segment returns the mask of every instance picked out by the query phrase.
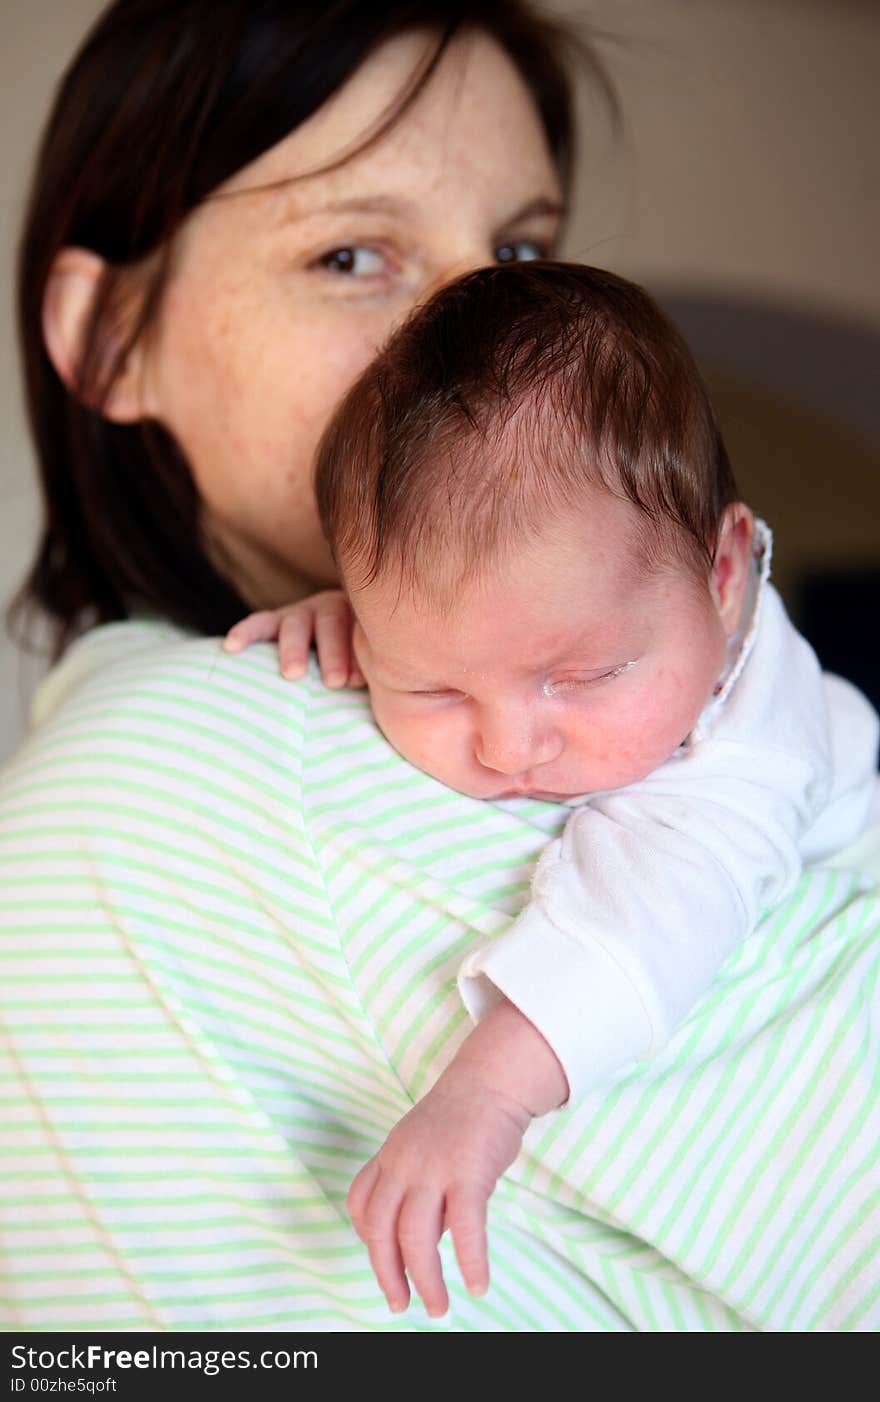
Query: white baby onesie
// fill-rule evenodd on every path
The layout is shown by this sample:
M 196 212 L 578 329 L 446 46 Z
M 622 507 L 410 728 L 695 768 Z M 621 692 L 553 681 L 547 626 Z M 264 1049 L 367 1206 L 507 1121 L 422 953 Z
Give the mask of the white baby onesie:
M 561 837 L 545 849 L 534 875 L 531 901 L 506 933 L 470 953 L 459 971 L 459 988 L 467 1009 L 476 1021 L 504 995 L 537 1027 L 558 1056 L 569 1081 L 570 1104 L 661 1048 L 710 984 L 729 952 L 755 928 L 763 914 L 789 896 L 805 862 L 823 861 L 862 832 L 876 787 L 878 716 L 860 692 L 840 678 L 822 672 L 812 649 L 793 627 L 769 578 L 771 536 L 765 524 L 757 523 L 753 580 L 724 674 L 689 738 L 660 767 L 636 784 L 579 798 Z

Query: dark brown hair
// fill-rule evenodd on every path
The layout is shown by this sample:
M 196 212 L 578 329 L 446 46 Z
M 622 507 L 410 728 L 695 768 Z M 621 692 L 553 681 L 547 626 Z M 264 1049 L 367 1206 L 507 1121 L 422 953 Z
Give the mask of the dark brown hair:
M 146 608 L 200 632 L 222 632 L 247 609 L 236 588 L 211 559 L 203 537 L 199 496 L 188 465 L 175 440 L 156 423 L 115 424 L 100 413 L 129 349 L 154 316 L 162 295 L 169 241 L 188 213 L 229 177 L 286 136 L 338 90 L 373 48 L 400 32 L 420 25 L 437 34 L 436 50 L 387 119 L 390 125 L 427 78 L 452 37 L 464 24 L 487 30 L 512 58 L 533 93 L 557 167 L 566 179 L 572 155 L 572 111 L 565 61 L 566 30 L 536 14 L 527 0 L 480 0 L 366 4 L 353 0 L 117 0 L 103 12 L 61 82 L 40 151 L 21 243 L 18 309 L 28 409 L 41 472 L 45 523 L 35 562 L 9 616 L 20 624 L 35 607 L 50 615 L 57 653 L 85 625 L 127 617 L 132 607 Z M 58 250 L 71 243 L 95 251 L 109 264 L 93 308 L 74 394 L 65 388 L 46 355 L 41 328 L 45 287 Z M 118 308 L 122 270 L 154 254 L 139 315 L 124 344 L 113 347 L 107 331 Z M 616 113 L 616 100 L 602 69 L 584 41 L 578 47 Z
M 414 313 L 352 387 L 324 434 L 317 457 L 316 493 L 324 530 L 350 587 L 361 587 L 391 567 L 420 592 L 448 599 L 454 587 L 490 561 L 498 550 L 547 527 L 548 512 L 583 510 L 589 489 L 598 486 L 632 501 L 643 516 L 639 559 L 649 566 L 675 559 L 705 573 L 710 568 L 723 509 L 737 499 L 736 485 L 708 392 L 683 338 L 641 288 L 608 272 L 571 263 L 530 263 L 481 269 L 446 287 Z

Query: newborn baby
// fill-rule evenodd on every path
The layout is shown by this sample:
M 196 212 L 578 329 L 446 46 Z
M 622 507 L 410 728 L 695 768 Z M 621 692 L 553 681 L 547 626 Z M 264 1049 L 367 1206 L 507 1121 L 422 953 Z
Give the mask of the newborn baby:
M 448 1225 L 466 1284 L 476 1293 L 487 1289 L 486 1206 L 496 1181 L 515 1157 L 531 1119 L 602 1086 L 662 1048 L 707 988 L 726 956 L 793 887 L 804 861 L 821 860 L 855 839 L 864 824 L 875 781 L 878 718 L 858 691 L 821 671 L 769 582 L 770 534 L 739 499 L 711 404 L 687 346 L 643 291 L 608 273 L 572 265 L 535 263 L 481 270 L 442 290 L 403 327 L 350 391 L 324 437 L 317 465 L 317 503 L 345 587 L 245 621 L 229 634 L 227 647 L 277 636 L 285 675 L 301 675 L 314 636 L 327 682 L 366 681 L 376 722 L 402 756 L 458 791 L 489 801 L 539 799 L 568 804 L 572 817 L 538 863 L 530 902 L 506 933 L 468 956 L 459 976 L 462 996 L 476 1024 L 445 1072 L 354 1180 L 348 1205 L 392 1310 L 406 1308 L 410 1278 L 432 1315 L 448 1306 L 436 1242 Z

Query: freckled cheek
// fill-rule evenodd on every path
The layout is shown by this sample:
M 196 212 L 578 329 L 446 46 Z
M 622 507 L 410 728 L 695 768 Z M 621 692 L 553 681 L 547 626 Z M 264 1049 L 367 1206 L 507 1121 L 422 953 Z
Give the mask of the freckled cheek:
M 242 452 L 252 457 L 255 443 L 264 460 L 276 463 L 282 483 L 297 490 L 311 489 L 312 464 L 319 439 L 347 390 L 372 358 L 374 348 L 356 336 L 333 338 L 325 327 L 306 338 L 300 334 L 292 345 L 289 335 L 286 345 L 277 345 L 262 357 L 263 372 L 260 383 L 249 387 L 249 402 L 242 406 L 241 424 L 247 437 L 239 443 Z
M 309 304 L 293 306 L 276 297 L 269 341 L 264 349 L 276 365 L 281 362 L 292 395 L 312 417 L 328 418 L 355 380 L 373 359 L 386 339 L 391 326 L 391 316 L 386 312 L 372 312 L 359 306 L 347 305 L 344 299 L 315 307 Z
M 285 300 L 282 287 L 268 277 L 224 283 L 220 277 L 209 289 L 202 278 L 194 283 L 190 274 L 168 288 L 153 362 L 158 416 L 176 435 L 189 455 L 211 480 L 224 474 L 211 464 L 227 461 L 234 481 L 243 475 L 240 465 L 247 464 L 250 484 L 257 474 L 262 486 L 275 493 L 309 478 L 311 461 L 317 441 L 343 395 L 372 358 L 382 337 L 369 320 L 304 306 L 293 296 Z
M 177 436 L 197 470 L 202 467 L 209 480 L 222 475 L 225 462 L 232 468 L 236 461 L 252 462 L 260 456 L 260 444 L 266 432 L 266 406 L 277 420 L 283 397 L 273 404 L 274 376 L 266 373 L 265 358 L 261 363 L 250 335 L 246 317 L 242 328 L 235 310 L 224 303 L 209 309 L 181 295 L 169 299 L 154 362 L 158 418 Z
M 337 396 L 341 397 L 372 360 L 387 337 L 389 317 L 379 321 L 363 316 L 354 316 L 349 312 L 345 318 L 332 320 L 312 329 L 311 347 L 317 335 L 322 360 L 322 372 L 328 383 L 334 386 Z

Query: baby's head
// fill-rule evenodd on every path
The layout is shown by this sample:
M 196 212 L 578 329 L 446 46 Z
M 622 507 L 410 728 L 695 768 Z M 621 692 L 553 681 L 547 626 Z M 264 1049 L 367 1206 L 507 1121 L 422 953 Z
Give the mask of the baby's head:
M 526 793 L 553 799 L 624 786 L 649 774 L 683 742 L 713 692 L 741 611 L 751 556 L 752 517 L 740 502 L 706 389 L 684 342 L 642 290 L 608 273 L 575 265 L 527 263 L 481 270 L 443 289 L 402 327 L 349 393 L 327 431 L 319 451 L 316 486 L 322 521 L 356 614 L 355 649 L 379 726 L 405 758 L 455 788 L 482 799 Z

